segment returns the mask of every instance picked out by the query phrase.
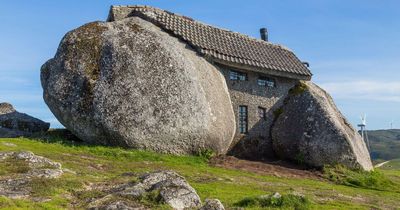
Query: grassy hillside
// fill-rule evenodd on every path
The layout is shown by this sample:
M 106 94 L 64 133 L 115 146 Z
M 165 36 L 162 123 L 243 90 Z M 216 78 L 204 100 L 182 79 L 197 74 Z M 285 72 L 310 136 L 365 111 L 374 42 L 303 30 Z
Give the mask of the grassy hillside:
M 381 169 L 388 170 L 396 170 L 394 171 L 400 170 L 400 159 L 395 159 L 391 160 L 382 166 L 381 165 Z
M 377 160 L 375 159 L 387 160 L 396 159 L 400 158 L 400 129 L 393 129 L 389 130 L 382 130 L 368 131 L 368 135 L 370 142 L 371 151 L 371 155 L 372 159 Z
M 102 196 L 102 192 L 95 189 L 87 190 L 88 186 L 97 185 L 123 183 L 136 180 L 135 176 L 145 172 L 163 169 L 169 169 L 174 170 L 186 178 L 196 190 L 202 199 L 209 198 L 218 198 L 228 209 L 243 206 L 247 209 L 261 209 L 259 196 L 278 192 L 284 196 L 286 204 L 279 207 L 285 209 L 341 209 L 394 209 L 400 206 L 400 170 L 378 170 L 374 173 L 346 172 L 339 168 L 326 168 L 325 178 L 284 178 L 280 174 L 270 175 L 265 175 L 249 171 L 211 166 L 206 156 L 180 156 L 164 155 L 143 151 L 84 145 L 60 139 L 42 140 L 36 140 L 21 138 L 14 139 L 0 139 L 0 151 L 30 151 L 60 163 L 65 167 L 77 173 L 66 173 L 59 179 L 47 182 L 34 182 L 33 195 L 48 198 L 39 202 L 27 200 L 16 200 L 0 197 L 0 208 L 7 209 L 82 209 L 86 207 L 88 200 Z M 146 204 L 153 208 L 167 208 L 164 206 Z M 264 206 L 265 209 L 277 209 L 272 206 Z M 299 195 L 305 199 L 298 202 Z M 4 166 L 0 165 L 0 170 L 4 170 Z M 10 143 L 16 145 L 10 147 Z

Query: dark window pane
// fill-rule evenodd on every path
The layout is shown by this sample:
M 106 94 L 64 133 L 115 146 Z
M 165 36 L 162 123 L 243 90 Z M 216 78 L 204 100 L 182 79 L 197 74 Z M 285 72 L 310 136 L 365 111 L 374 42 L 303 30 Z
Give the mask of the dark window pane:
M 258 81 L 258 85 L 263 86 L 271 87 L 275 87 L 276 86 L 275 84 L 275 80 L 271 78 L 263 77 L 259 77 Z
M 239 106 L 239 132 L 242 133 L 247 133 L 248 129 L 247 108 L 247 106 Z
M 230 80 L 239 80 L 243 81 L 247 80 L 247 74 L 245 73 L 234 71 L 231 70 L 229 73 Z
M 258 109 L 259 117 L 262 119 L 266 120 L 266 109 L 262 107 L 259 107 Z

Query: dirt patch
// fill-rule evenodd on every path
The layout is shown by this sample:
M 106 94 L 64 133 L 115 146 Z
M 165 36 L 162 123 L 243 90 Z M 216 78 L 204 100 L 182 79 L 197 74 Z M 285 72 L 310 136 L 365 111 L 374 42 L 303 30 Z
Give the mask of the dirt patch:
M 317 170 L 313 169 L 306 169 L 302 167 L 280 160 L 263 161 L 263 162 L 243 160 L 230 156 L 218 156 L 210 159 L 210 164 L 214 166 L 230 169 L 235 169 L 252 172 L 263 175 L 271 175 L 279 177 L 292 178 L 302 178 L 309 179 L 324 180 L 321 172 Z

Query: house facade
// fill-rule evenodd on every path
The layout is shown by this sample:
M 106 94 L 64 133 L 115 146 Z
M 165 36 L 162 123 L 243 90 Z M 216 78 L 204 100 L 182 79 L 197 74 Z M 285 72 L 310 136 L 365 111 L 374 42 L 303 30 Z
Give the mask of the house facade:
M 254 158 L 254 154 L 260 154 L 264 157 L 273 156 L 270 132 L 275 116 L 289 91 L 293 87 L 301 80 L 310 80 L 312 75 L 307 65 L 300 61 L 292 51 L 282 46 L 268 42 L 265 28 L 260 30 L 262 39 L 257 39 L 238 33 L 208 25 L 184 16 L 148 6 L 112 6 L 109 14 L 108 21 L 114 21 L 134 16 L 139 17 L 154 24 L 186 44 L 218 69 L 225 78 L 236 120 L 236 134 L 230 150 L 237 156 Z

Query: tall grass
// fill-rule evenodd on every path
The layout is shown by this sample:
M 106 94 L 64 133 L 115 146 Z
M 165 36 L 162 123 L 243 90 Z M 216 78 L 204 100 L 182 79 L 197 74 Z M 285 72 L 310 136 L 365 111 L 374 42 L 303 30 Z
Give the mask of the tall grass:
M 338 184 L 355 187 L 385 191 L 396 191 L 394 192 L 400 191 L 400 186 L 392 181 L 384 174 L 378 170 L 370 171 L 356 170 L 352 170 L 342 165 L 336 165 L 334 166 L 325 166 L 323 170 L 324 176 L 328 179 Z

